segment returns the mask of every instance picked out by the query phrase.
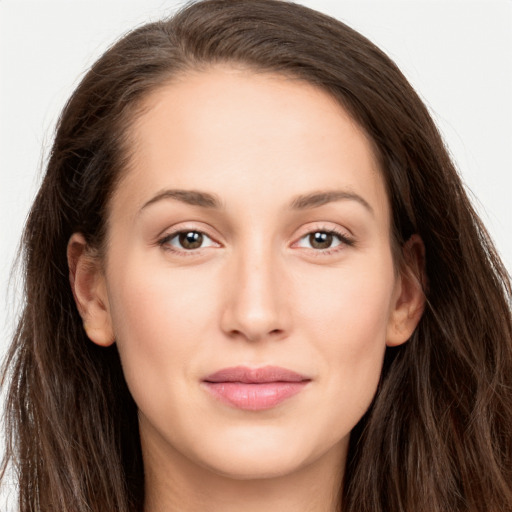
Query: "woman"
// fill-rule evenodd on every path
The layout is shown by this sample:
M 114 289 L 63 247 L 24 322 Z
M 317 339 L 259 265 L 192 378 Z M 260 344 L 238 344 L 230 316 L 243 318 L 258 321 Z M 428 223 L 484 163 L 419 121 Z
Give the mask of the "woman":
M 43 185 L 36 199 L 25 230 L 26 306 L 8 359 L 12 380 L 8 398 L 9 455 L 18 465 L 21 510 L 145 510 L 244 510 L 443 511 L 512 510 L 512 347 L 509 279 L 485 230 L 473 210 L 427 110 L 393 63 L 367 40 L 339 22 L 298 5 L 268 0 L 212 0 L 193 4 L 169 20 L 147 25 L 127 35 L 96 63 L 74 93 L 62 115 Z

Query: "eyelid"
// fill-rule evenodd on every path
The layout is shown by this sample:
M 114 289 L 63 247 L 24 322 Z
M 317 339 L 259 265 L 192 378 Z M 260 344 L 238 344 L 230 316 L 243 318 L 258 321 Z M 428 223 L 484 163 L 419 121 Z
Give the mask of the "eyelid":
M 171 252 L 181 255 L 191 256 L 199 254 L 202 251 L 211 247 L 220 247 L 223 245 L 216 239 L 219 238 L 211 234 L 209 229 L 192 225 L 186 223 L 182 223 L 165 230 L 157 237 L 155 244 L 161 247 L 165 250 Z M 169 243 L 169 241 L 183 233 L 188 233 L 190 232 L 199 233 L 208 238 L 212 243 L 212 244 L 205 247 L 201 247 L 194 249 L 190 249 L 180 248 Z
M 298 248 L 303 249 L 314 255 L 319 256 L 326 255 L 346 249 L 346 247 L 354 246 L 356 242 L 350 230 L 333 223 L 320 222 L 310 223 L 300 228 L 300 235 L 294 237 L 294 241 L 291 245 L 292 248 Z M 222 243 L 219 242 L 217 236 L 211 234 L 211 229 L 183 223 L 163 231 L 157 238 L 155 244 L 161 246 L 163 249 L 177 254 L 189 256 L 197 255 L 206 249 L 213 247 L 222 247 Z M 205 247 L 200 247 L 193 249 L 182 249 L 167 243 L 172 239 L 182 233 L 188 232 L 197 232 L 208 238 L 213 243 Z M 328 233 L 333 235 L 340 241 L 336 246 L 323 249 L 319 249 L 311 247 L 302 247 L 298 245 L 303 239 L 314 233 L 319 232 Z
M 208 240 L 213 243 L 205 247 L 208 247 L 214 245 L 215 243 L 207 234 L 196 230 L 183 230 L 176 232 L 165 237 L 165 240 L 172 241 L 176 239 L 179 239 L 180 235 L 184 234 L 195 233 L 199 234 L 203 237 L 203 241 L 204 239 Z M 195 249 L 184 249 L 188 252 Z M 200 248 L 204 248 L 205 246 L 202 246 L 204 247 L 200 247 Z M 174 247 L 173 243 L 171 245 Z
M 356 242 L 351 232 L 345 228 L 341 228 L 338 224 L 324 223 L 320 222 L 320 223 L 309 224 L 301 229 L 301 233 L 300 236 L 296 237 L 291 247 L 304 249 L 315 255 L 326 255 L 343 250 L 347 247 L 354 246 Z M 312 234 L 320 232 L 332 234 L 337 237 L 340 243 L 338 245 L 324 249 L 318 249 L 298 246 L 301 241 Z

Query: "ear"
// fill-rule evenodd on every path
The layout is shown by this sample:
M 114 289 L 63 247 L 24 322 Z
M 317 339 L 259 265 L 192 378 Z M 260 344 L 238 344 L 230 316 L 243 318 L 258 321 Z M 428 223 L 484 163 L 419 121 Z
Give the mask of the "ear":
M 109 308 L 107 292 L 104 274 L 98 257 L 89 247 L 82 233 L 74 233 L 69 240 L 67 248 L 67 254 L 70 282 L 77 308 L 82 318 L 85 330 L 90 340 L 101 346 L 108 346 L 114 343 L 114 336 Z
M 425 305 L 425 296 L 424 292 L 426 280 L 425 267 L 425 250 L 423 242 L 418 235 L 413 235 L 403 246 L 400 272 L 398 277 L 394 296 L 393 307 L 389 320 L 386 345 L 391 346 L 397 346 L 404 343 L 411 337 L 421 318 Z

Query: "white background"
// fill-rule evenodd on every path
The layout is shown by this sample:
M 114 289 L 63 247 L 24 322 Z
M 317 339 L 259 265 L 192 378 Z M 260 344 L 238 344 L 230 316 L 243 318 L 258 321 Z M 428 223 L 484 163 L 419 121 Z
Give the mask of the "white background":
M 427 0 L 375 1 L 303 0 L 305 4 L 341 19 L 371 39 L 394 59 L 429 107 L 485 222 L 489 228 L 510 271 L 512 266 L 512 216 L 509 197 L 512 191 L 512 0 Z M 0 0 L 0 358 L 5 350 L 14 325 L 18 308 L 16 281 L 7 294 L 9 275 L 24 221 L 41 177 L 41 169 L 48 154 L 55 124 L 60 110 L 86 69 L 117 37 L 135 26 L 170 13 L 185 2 L 155 0 L 119 1 L 70 0 L 48 1 Z

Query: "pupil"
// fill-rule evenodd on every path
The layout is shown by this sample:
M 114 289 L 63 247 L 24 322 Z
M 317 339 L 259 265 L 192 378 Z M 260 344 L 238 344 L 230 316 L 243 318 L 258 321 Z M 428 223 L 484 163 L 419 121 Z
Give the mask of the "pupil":
M 332 235 L 329 233 L 325 233 L 321 231 L 317 231 L 319 232 L 309 234 L 309 242 L 313 248 L 318 249 L 326 249 L 330 247 L 332 243 Z
M 198 248 L 202 245 L 203 237 L 202 233 L 194 232 L 189 232 L 185 233 L 181 233 L 179 236 L 179 240 L 182 247 L 186 249 L 194 249 Z
M 312 233 L 309 237 L 311 246 L 317 249 L 325 249 L 330 247 L 332 243 L 333 235 L 329 233 L 321 232 Z

